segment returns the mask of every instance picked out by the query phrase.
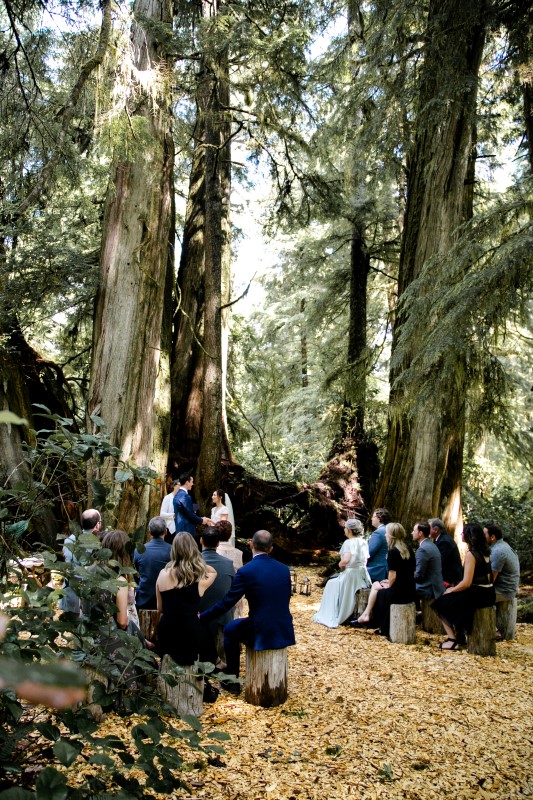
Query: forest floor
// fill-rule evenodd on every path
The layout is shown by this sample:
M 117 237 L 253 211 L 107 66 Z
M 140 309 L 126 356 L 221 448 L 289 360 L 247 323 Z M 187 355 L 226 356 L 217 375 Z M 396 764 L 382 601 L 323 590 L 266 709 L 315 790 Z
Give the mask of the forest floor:
M 419 632 L 415 646 L 393 644 L 369 631 L 357 631 L 344 627 L 330 630 L 310 620 L 320 602 L 321 590 L 316 585 L 318 571 L 308 567 L 300 572 L 312 576 L 312 596 L 294 595 L 291 605 L 296 630 L 297 646 L 289 649 L 289 698 L 282 707 L 262 710 L 223 692 L 215 704 L 206 706 L 201 721 L 205 732 L 222 729 L 232 737 L 214 765 L 199 764 L 198 753 L 191 752 L 190 769 L 184 775 L 193 795 L 179 788 L 167 800 L 216 798 L 226 800 L 339 800 L 351 797 L 366 800 L 378 798 L 420 800 L 453 796 L 454 800 L 509 800 L 533 797 L 533 776 L 531 771 L 533 702 L 531 683 L 533 659 L 533 625 L 518 625 L 517 641 L 497 644 L 496 658 L 467 655 L 467 651 L 441 652 L 437 644 L 444 638 Z M 117 727 L 133 723 L 110 715 L 102 725 L 117 733 Z

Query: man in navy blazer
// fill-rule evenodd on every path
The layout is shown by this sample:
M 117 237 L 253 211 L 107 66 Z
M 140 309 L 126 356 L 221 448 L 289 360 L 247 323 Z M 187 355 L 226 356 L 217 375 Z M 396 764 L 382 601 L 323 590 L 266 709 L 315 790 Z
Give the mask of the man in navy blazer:
M 148 528 L 151 538 L 146 544 L 143 553 L 139 553 L 136 548 L 134 552 L 134 565 L 140 577 L 136 597 L 136 603 L 137 609 L 157 609 L 156 588 L 156 583 L 160 572 L 170 560 L 171 546 L 163 540 L 166 533 L 166 521 L 160 515 L 151 519 L 148 524 Z
M 439 549 L 430 539 L 430 526 L 426 523 L 420 522 L 415 524 L 412 533 L 413 540 L 419 545 L 415 554 L 416 564 L 415 573 L 416 595 L 421 598 L 432 599 L 438 598 L 443 594 L 445 589 L 442 574 L 441 557 Z
M 224 645 L 227 663 L 226 674 L 239 676 L 240 642 L 257 650 L 281 649 L 295 644 L 293 623 L 289 608 L 291 593 L 290 575 L 288 567 L 270 557 L 273 539 L 272 535 L 266 530 L 259 530 L 253 536 L 251 544 L 253 560 L 237 571 L 231 589 L 225 596 L 209 609 L 200 614 L 200 619 L 207 622 L 232 608 L 245 595 L 249 606 L 249 617 L 229 621 L 224 630 Z M 241 689 L 239 684 L 226 683 L 225 687 L 236 694 Z
M 175 496 L 173 502 L 175 517 L 176 532 L 186 531 L 195 537 L 197 525 L 213 525 L 214 523 L 209 519 L 205 517 L 201 517 L 194 512 L 192 499 L 189 493 L 194 483 L 194 479 L 192 475 L 185 473 L 179 476 L 179 481 L 181 485 L 179 490 Z

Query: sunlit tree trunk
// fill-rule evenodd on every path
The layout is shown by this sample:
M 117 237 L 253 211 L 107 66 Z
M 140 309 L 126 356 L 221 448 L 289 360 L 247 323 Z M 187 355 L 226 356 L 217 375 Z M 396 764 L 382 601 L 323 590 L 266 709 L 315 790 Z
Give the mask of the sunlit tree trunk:
M 101 277 L 95 312 L 93 357 L 88 406 L 88 424 L 92 430 L 91 415 L 104 419 L 112 443 L 121 449 L 124 457 L 138 466 L 152 467 L 162 482 L 166 468 L 170 404 L 168 332 L 163 331 L 163 320 L 171 321 L 164 308 L 170 301 L 169 271 L 173 268 L 169 247 L 172 212 L 172 177 L 174 148 L 171 131 L 171 64 L 162 50 L 150 22 L 167 25 L 170 35 L 172 22 L 172 4 L 166 0 L 136 0 L 133 10 L 135 17 L 131 30 L 131 53 L 130 96 L 126 109 L 131 135 L 128 156 L 124 150 L 119 155 L 106 203 L 100 261 Z M 149 504 L 148 490 L 143 491 L 140 502 L 135 487 L 126 487 L 118 511 L 117 526 L 130 530 L 146 520 Z
M 414 143 L 408 165 L 408 195 L 399 274 L 399 298 L 420 274 L 428 260 L 448 251 L 455 241 L 457 227 L 465 220 L 465 184 L 472 147 L 476 108 L 477 78 L 484 44 L 486 9 L 484 0 L 463 3 L 459 0 L 431 0 L 429 11 L 425 57 L 421 72 L 420 102 Z M 432 515 L 441 516 L 452 530 L 460 523 L 460 497 L 465 421 L 466 372 L 464 363 L 458 357 L 455 374 L 449 376 L 448 390 L 434 405 L 420 408 L 411 418 L 406 410 L 411 400 L 393 387 L 394 381 L 409 364 L 412 356 L 407 356 L 402 365 L 391 374 L 392 385 L 388 444 L 374 505 L 388 507 L 394 517 L 406 525 Z M 393 349 L 397 344 L 409 308 L 403 308 L 395 321 Z

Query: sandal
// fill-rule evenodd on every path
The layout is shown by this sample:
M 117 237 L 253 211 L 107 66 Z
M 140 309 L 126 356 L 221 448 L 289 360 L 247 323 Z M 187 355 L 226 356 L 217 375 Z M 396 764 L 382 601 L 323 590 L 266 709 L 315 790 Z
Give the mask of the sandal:
M 447 638 L 446 640 L 439 645 L 439 649 L 440 649 L 444 651 L 452 651 L 457 650 L 459 649 L 459 645 L 456 639 Z M 448 647 L 443 646 L 449 642 L 453 643 Z

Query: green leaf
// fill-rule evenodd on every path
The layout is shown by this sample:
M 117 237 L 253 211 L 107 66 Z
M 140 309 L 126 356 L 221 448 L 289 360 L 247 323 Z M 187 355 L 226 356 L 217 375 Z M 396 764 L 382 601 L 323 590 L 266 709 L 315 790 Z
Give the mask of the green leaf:
M 95 414 L 92 414 L 90 418 L 97 427 L 106 427 L 106 423 L 102 418 Z
M 121 483 L 125 482 L 133 477 L 133 473 L 129 470 L 125 470 L 117 469 L 114 478 L 115 482 Z
M 34 793 L 18 787 L 14 787 L 0 792 L 0 800 L 35 800 L 36 795 Z
M 36 782 L 36 800 L 65 800 L 68 796 L 69 790 L 66 781 L 66 777 L 60 773 L 55 769 L 51 767 L 46 767 L 39 775 Z
M 0 412 L 0 423 L 12 424 L 21 425 L 28 425 L 27 420 L 18 416 L 12 412 L 5 410 Z
M 46 722 L 37 723 L 36 727 L 43 736 L 48 739 L 52 741 L 58 741 L 61 735 L 58 727 L 54 725 L 49 721 L 44 721 Z
M 115 763 L 111 757 L 105 754 L 101 753 L 96 753 L 89 758 L 89 763 L 101 766 L 110 767 L 114 767 Z
M 214 739 L 220 741 L 227 741 L 231 739 L 230 735 L 224 732 L 220 731 L 213 731 L 215 732 L 208 733 L 207 736 L 210 739 Z
M 192 729 L 198 732 L 202 732 L 202 726 L 199 720 L 196 716 L 187 714 L 181 716 L 182 721 L 189 725 Z
M 17 538 L 21 536 L 28 528 L 29 522 L 28 520 L 22 520 L 7 527 L 6 532 L 9 537 Z
M 53 750 L 56 757 L 63 766 L 69 767 L 76 759 L 80 753 L 81 747 L 75 747 L 63 738 L 54 745 Z

